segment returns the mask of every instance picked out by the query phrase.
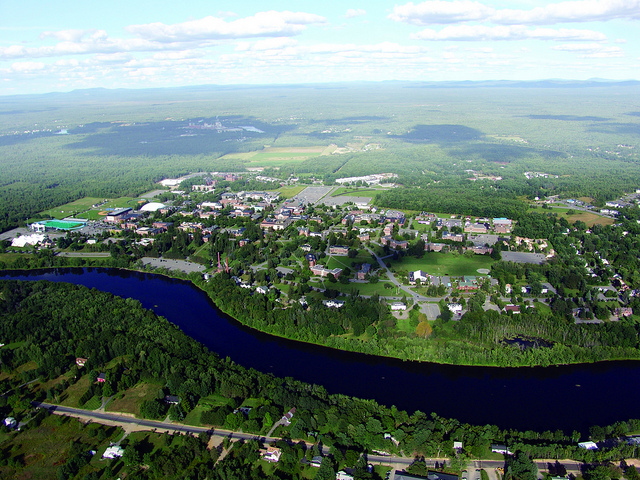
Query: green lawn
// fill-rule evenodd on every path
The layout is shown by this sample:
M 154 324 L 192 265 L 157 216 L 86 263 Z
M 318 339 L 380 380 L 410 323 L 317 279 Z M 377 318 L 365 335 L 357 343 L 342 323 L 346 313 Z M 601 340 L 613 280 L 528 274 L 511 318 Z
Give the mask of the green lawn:
M 302 186 L 294 185 L 292 186 L 285 186 L 281 187 L 276 191 L 279 191 L 282 197 L 286 199 L 294 197 L 296 195 L 302 191 L 306 188 L 306 186 Z
M 124 392 L 119 392 L 105 408 L 108 411 L 113 411 L 127 413 L 131 413 L 137 416 L 140 416 L 140 406 L 143 401 L 148 400 L 152 400 L 156 398 L 159 389 L 163 385 L 146 382 L 141 382 Z
M 448 275 L 453 276 L 474 275 L 478 275 L 477 269 L 490 269 L 492 264 L 496 261 L 487 255 L 479 255 L 469 256 L 450 253 L 428 252 L 420 259 L 410 256 L 406 256 L 397 261 L 388 258 L 386 261 L 391 262 L 391 267 L 397 270 L 405 270 L 409 271 L 422 270 L 433 275 Z
M 104 205 L 97 209 L 92 209 L 92 205 L 100 203 L 105 200 L 102 198 L 90 197 L 87 197 L 56 207 L 40 212 L 38 216 L 44 218 L 52 217 L 58 219 L 62 219 L 71 216 L 75 216 L 91 220 L 94 220 L 105 217 L 99 215 L 99 211 L 103 211 L 107 208 L 134 208 L 138 206 L 139 198 L 123 197 L 108 200 Z
M 342 284 L 338 282 L 332 283 L 324 279 L 324 286 L 330 289 L 337 290 L 343 293 L 350 293 L 354 288 L 358 290 L 360 295 L 370 296 L 371 295 L 377 294 L 381 296 L 386 296 L 395 295 L 395 289 L 385 289 L 384 284 L 392 285 L 392 282 L 380 281 L 374 284 L 368 283 L 354 283 Z M 320 286 L 316 284 L 312 284 L 315 286 Z

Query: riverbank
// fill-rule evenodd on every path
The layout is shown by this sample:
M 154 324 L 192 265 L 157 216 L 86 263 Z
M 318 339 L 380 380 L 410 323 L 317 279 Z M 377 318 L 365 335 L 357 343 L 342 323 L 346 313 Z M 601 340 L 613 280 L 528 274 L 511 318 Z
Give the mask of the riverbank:
M 380 337 L 378 326 L 371 336 L 367 331 L 359 339 L 346 335 L 320 335 L 309 327 L 287 326 L 282 323 L 287 322 L 285 311 L 296 311 L 296 315 L 314 316 L 308 311 L 297 311 L 299 307 L 283 307 L 281 303 L 273 302 L 267 305 L 262 294 L 250 295 L 243 289 L 238 288 L 231 280 L 224 281 L 223 275 L 215 275 L 208 281 L 204 280 L 200 273 L 193 272 L 189 274 L 164 268 L 137 268 L 131 265 L 116 267 L 92 266 L 88 268 L 114 268 L 126 271 L 148 273 L 190 282 L 207 296 L 218 310 L 234 322 L 261 333 L 311 346 L 317 346 L 343 351 L 410 362 L 429 363 L 454 366 L 483 367 L 541 367 L 588 364 L 602 362 L 640 360 L 640 351 L 633 348 L 614 348 L 596 347 L 589 349 L 555 343 L 545 347 L 521 349 L 516 346 L 478 344 L 466 339 L 432 337 L 427 339 L 392 333 Z M 42 270 L 40 268 L 25 268 L 18 271 Z M 255 311 L 251 308 L 257 304 L 263 310 Z M 74 267 L 51 267 L 56 268 L 78 268 Z M 277 318 L 285 318 L 280 323 Z M 338 315 L 337 311 L 329 315 Z

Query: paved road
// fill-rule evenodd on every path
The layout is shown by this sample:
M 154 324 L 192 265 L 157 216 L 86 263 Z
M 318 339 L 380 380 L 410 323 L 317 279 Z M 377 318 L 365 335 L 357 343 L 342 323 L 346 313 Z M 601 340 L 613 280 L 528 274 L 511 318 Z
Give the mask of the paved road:
M 35 407 L 44 408 L 55 414 L 75 417 L 87 420 L 92 420 L 99 423 L 104 422 L 111 424 L 115 424 L 124 428 L 135 427 L 146 430 L 187 433 L 196 435 L 203 432 L 213 436 L 224 438 L 249 440 L 256 439 L 264 443 L 272 443 L 280 438 L 231 431 L 227 430 L 193 426 L 134 418 L 125 414 L 101 412 L 57 405 L 41 402 L 31 402 Z M 379 455 L 368 455 L 368 463 L 389 465 L 396 469 L 403 469 L 413 463 L 414 458 L 406 457 Z M 494 474 L 496 468 L 504 467 L 504 460 L 476 460 L 469 463 L 468 472 L 478 469 L 484 469 Z M 559 460 L 565 467 L 568 473 L 580 473 L 582 464 L 573 460 Z M 437 463 L 448 462 L 449 458 L 425 458 L 428 467 L 432 467 Z M 555 463 L 555 460 L 534 460 L 540 471 L 546 471 L 548 463 Z M 323 454 L 329 454 L 329 447 L 323 446 Z
M 58 252 L 57 255 L 64 257 L 74 257 L 95 258 L 106 258 L 111 256 L 110 252 Z

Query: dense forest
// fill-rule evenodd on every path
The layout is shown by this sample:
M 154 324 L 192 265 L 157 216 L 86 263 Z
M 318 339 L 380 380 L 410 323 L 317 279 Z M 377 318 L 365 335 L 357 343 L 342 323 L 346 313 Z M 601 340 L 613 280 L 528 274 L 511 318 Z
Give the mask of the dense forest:
M 482 458 L 488 454 L 491 443 L 499 442 L 529 458 L 573 458 L 589 462 L 604 462 L 633 457 L 638 449 L 624 443 L 611 442 L 609 448 L 593 451 L 578 448 L 575 443 L 581 436 L 579 432 L 543 432 L 503 430 L 491 425 L 476 426 L 418 411 L 410 414 L 366 400 L 328 394 L 322 386 L 305 384 L 290 378 L 282 379 L 245 368 L 219 357 L 185 335 L 169 322 L 142 308 L 137 301 L 115 297 L 110 294 L 62 283 L 2 281 L 0 285 L 0 337 L 9 344 L 0 350 L 3 376 L 2 391 L 8 391 L 27 380 L 39 380 L 26 393 L 26 399 L 19 392 L 1 400 L 0 408 L 2 415 L 25 416 L 29 410 L 23 400 L 41 399 L 55 402 L 59 395 L 86 376 L 91 380 L 88 395 L 109 395 L 126 390 L 144 381 L 159 385 L 158 397 L 142 403 L 141 411 L 146 417 L 163 419 L 169 407 L 161 400 L 166 394 L 178 395 L 181 402 L 168 410 L 172 418 L 179 419 L 197 406 L 201 399 L 214 393 L 228 400 L 226 404 L 202 412 L 201 423 L 263 434 L 294 405 L 297 409 L 294 423 L 281 434 L 287 439 L 312 439 L 320 433 L 324 445 L 332 447 L 328 468 L 332 473 L 344 466 L 356 466 L 361 452 L 379 450 L 409 455 L 450 456 L 463 466 L 471 457 Z M 206 478 L 214 469 L 213 478 L 241 479 L 247 464 L 257 461 L 257 443 L 250 442 L 213 468 L 214 458 L 208 454 L 200 440 L 194 439 L 176 450 L 171 457 L 158 453 L 143 458 L 144 445 L 132 443 L 125 460 L 140 478 Z M 282 442 L 291 460 L 278 465 L 273 478 L 300 478 L 298 462 L 305 449 Z M 640 420 L 634 420 L 606 427 L 592 426 L 590 437 L 598 441 L 640 430 Z M 64 478 L 72 478 L 84 465 L 81 446 L 70 451 Z M 12 452 L 0 443 L 4 459 L 0 469 L 20 468 L 22 460 L 12 461 Z M 233 410 L 250 397 L 255 405 L 248 416 Z M 464 441 L 464 456 L 453 454 L 453 441 Z M 88 359 L 83 369 L 78 369 L 75 360 L 78 355 Z M 99 371 L 106 372 L 106 383 L 94 383 Z M 33 428 L 45 419 L 38 417 Z

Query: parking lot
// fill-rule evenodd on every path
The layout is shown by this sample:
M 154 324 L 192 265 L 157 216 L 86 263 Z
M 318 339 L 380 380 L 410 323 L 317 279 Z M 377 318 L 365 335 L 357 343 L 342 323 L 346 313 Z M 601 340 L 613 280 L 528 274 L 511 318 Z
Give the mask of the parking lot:
M 516 252 L 508 251 L 501 252 L 502 260 L 507 261 L 518 263 L 543 264 L 547 261 L 545 255 L 537 253 Z
M 170 270 L 178 270 L 187 273 L 198 272 L 202 272 L 205 270 L 205 266 L 197 263 L 190 262 L 183 260 L 164 259 L 160 258 L 144 257 L 141 260 L 144 265 L 150 265 L 157 268 L 166 268 Z
M 295 196 L 292 200 L 297 201 L 301 201 L 305 204 L 315 204 L 330 192 L 335 187 L 325 186 L 309 186 L 301 192 Z

